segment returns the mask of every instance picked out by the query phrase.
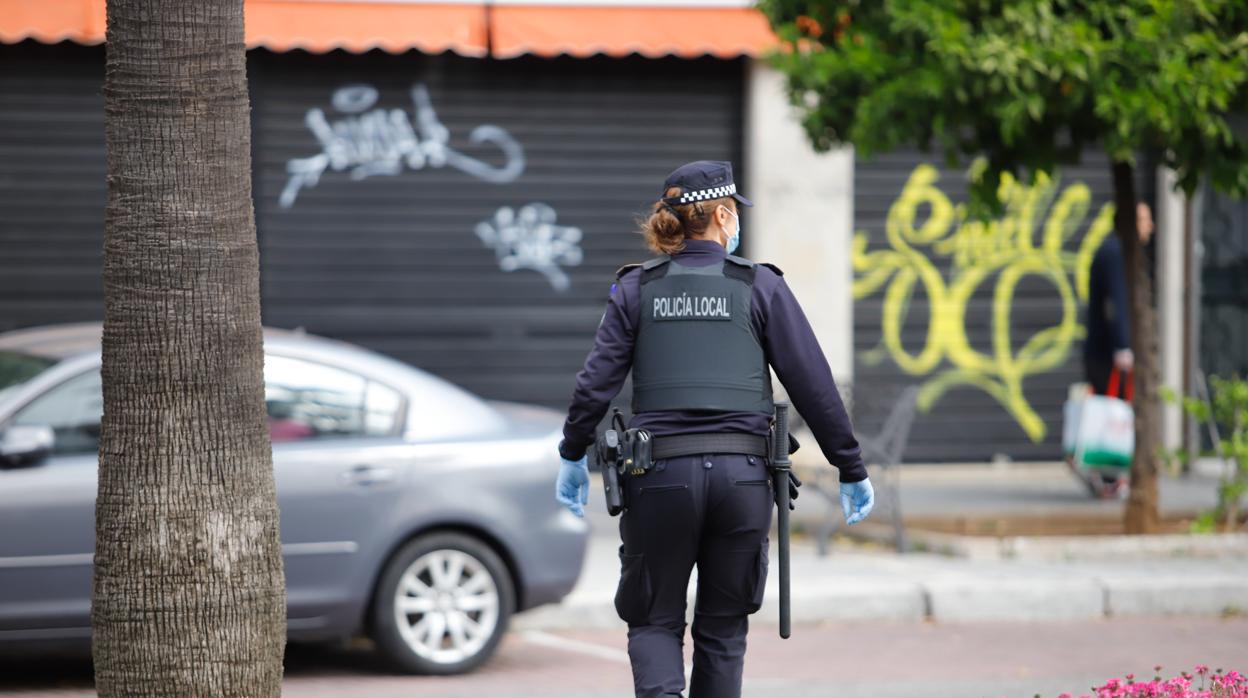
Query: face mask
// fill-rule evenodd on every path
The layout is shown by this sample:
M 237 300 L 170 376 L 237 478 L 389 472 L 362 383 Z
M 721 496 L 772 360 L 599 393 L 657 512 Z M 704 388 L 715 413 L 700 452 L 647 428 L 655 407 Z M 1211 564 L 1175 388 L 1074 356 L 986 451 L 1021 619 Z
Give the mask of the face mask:
M 725 211 L 732 215 L 735 221 L 735 228 L 734 233 L 729 239 L 726 245 L 726 250 L 727 254 L 733 254 L 739 246 L 740 238 L 740 226 L 739 217 L 734 213 L 725 207 Z

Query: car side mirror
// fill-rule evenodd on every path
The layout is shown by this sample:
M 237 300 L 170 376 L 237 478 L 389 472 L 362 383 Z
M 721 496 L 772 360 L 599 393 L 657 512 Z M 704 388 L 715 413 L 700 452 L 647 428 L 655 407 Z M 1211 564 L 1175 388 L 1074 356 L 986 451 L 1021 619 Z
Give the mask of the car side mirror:
M 52 452 L 55 441 L 55 435 L 52 427 L 39 425 L 13 425 L 0 434 L 0 467 L 20 467 L 37 464 L 48 457 Z

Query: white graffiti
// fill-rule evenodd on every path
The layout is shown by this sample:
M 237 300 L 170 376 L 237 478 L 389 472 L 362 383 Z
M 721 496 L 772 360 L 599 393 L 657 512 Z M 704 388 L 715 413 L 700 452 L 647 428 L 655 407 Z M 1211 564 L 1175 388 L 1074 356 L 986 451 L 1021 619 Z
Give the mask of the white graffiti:
M 509 272 L 524 268 L 541 272 L 556 291 L 563 292 L 569 288 L 570 282 L 562 267 L 579 265 L 583 259 L 581 247 L 582 231 L 576 227 L 556 225 L 556 210 L 543 203 L 532 203 L 520 208 L 518 212 L 508 206 L 499 208 L 492 219 L 478 223 L 475 232 L 484 244 L 494 249 L 501 270 Z
M 325 171 L 348 171 L 351 179 L 356 181 L 375 176 L 400 174 L 405 167 L 411 170 L 452 167 L 489 183 L 513 182 L 525 169 L 523 148 L 508 132 L 494 125 L 479 125 L 470 132 L 468 139 L 473 146 L 492 145 L 502 152 L 503 165 L 496 166 L 449 148 L 450 132 L 438 119 L 426 86 L 417 83 L 410 91 L 415 110 L 410 114 L 402 109 L 376 108 L 379 93 L 373 86 L 363 84 L 343 86 L 332 95 L 333 109 L 344 116 L 330 121 L 321 108 L 309 109 L 304 121 L 321 145 L 322 152 L 313 156 L 288 160 L 286 167 L 288 178 L 279 200 L 283 209 L 293 206 L 301 190 L 316 186 Z

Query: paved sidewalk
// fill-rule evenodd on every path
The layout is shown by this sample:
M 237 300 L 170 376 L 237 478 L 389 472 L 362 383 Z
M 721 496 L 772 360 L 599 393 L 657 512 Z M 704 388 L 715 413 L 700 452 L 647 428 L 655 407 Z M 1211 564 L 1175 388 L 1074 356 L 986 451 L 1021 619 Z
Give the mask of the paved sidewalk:
M 781 641 L 773 624 L 752 623 L 745 669 L 743 698 L 1033 698 L 1086 693 L 1089 686 L 1130 673 L 1149 678 L 1157 664 L 1170 676 L 1199 664 L 1245 671 L 1244 647 L 1248 645 L 1248 619 L 1176 619 L 1171 618 L 1022 623 L 895 623 L 873 622 L 795 625 L 791 639 Z M 288 698 L 410 698 L 619 698 L 632 694 L 625 633 L 616 629 L 512 632 L 504 639 L 496 657 L 475 673 L 456 677 L 402 676 L 390 673 L 364 643 L 348 649 L 289 646 L 282 695 Z M 82 659 L 7 660 L 0 655 L 0 695 L 25 698 L 93 698 L 90 663 Z M 686 668 L 692 646 L 686 638 Z
M 908 516 L 963 516 L 1001 514 L 1050 515 L 1066 513 L 1073 514 L 1116 516 L 1122 512 L 1123 501 L 1094 499 L 1063 462 L 1048 463 L 916 464 L 901 466 L 901 492 L 902 510 Z M 1160 508 L 1163 514 L 1186 514 L 1213 508 L 1216 503 L 1217 477 L 1194 474 L 1176 477 L 1164 475 L 1160 478 Z M 872 467 L 871 474 L 875 478 L 879 472 Z
M 910 543 L 919 549 L 966 557 L 999 558 L 1111 560 L 1217 556 L 1248 558 L 1248 532 L 1232 536 L 1194 536 L 1183 533 L 1143 537 L 1107 534 L 1121 525 L 1125 501 L 1094 499 L 1063 463 L 910 465 L 900 468 L 902 511 L 907 522 L 919 524 L 908 529 Z M 825 466 L 813 472 L 826 473 L 819 492 L 813 486 L 804 488 L 792 521 L 796 530 L 819 532 L 829 521 L 855 538 L 894 544 L 891 495 L 884 486 L 898 480 L 894 473 L 886 484 L 878 470 L 871 470 L 877 486 L 877 508 L 869 521 L 852 529 L 845 528 L 837 497 L 835 472 Z M 1198 514 L 1214 507 L 1218 478 L 1211 474 L 1160 478 L 1160 505 L 1163 516 L 1192 520 Z M 1002 535 L 955 535 L 958 530 L 988 530 L 1000 526 Z M 1044 528 L 1050 535 L 1019 535 L 1018 529 Z M 1087 536 L 1088 525 L 1107 533 Z M 1084 531 L 1085 535 L 1051 535 L 1063 532 Z
M 1216 616 L 1248 612 L 1248 561 L 1240 559 L 1200 559 L 1133 561 L 1111 563 L 994 561 L 972 560 L 917 553 L 904 555 L 838 547 L 827 557 L 819 558 L 810 544 L 798 543 L 792 551 L 793 622 L 864 620 L 1008 621 L 1063 620 L 1167 615 Z M 562 604 L 540 608 L 517 617 L 517 627 L 534 629 L 620 627 L 612 603 L 619 572 L 616 540 L 594 535 L 580 583 Z M 778 611 L 774 546 L 762 620 L 774 620 Z
M 1179 615 L 1208 617 L 1248 613 L 1248 560 L 1241 557 L 1187 558 L 1164 557 L 1095 561 L 963 559 L 923 553 L 899 554 L 869 546 L 839 545 L 826 557 L 819 557 L 809 541 L 798 540 L 792 552 L 793 614 L 795 623 L 854 620 L 1019 621 Z M 1053 466 L 953 466 L 942 470 L 909 466 L 903 474 L 903 496 L 913 512 L 964 510 L 991 511 L 995 500 L 1053 514 L 1068 510 L 1104 509 L 1108 514 L 1121 510 L 1122 503 L 1090 500 L 1060 464 Z M 600 483 L 594 481 L 589 511 L 593 533 L 580 583 L 562 604 L 536 609 L 517 618 L 518 627 L 532 629 L 620 627 L 612 602 L 618 578 L 618 522 L 602 513 Z M 1200 480 L 1167 480 L 1162 493 L 1168 508 L 1200 506 L 1211 484 Z M 772 621 L 777 611 L 774 539 L 763 621 Z M 814 498 L 801 498 L 798 505 L 812 510 Z

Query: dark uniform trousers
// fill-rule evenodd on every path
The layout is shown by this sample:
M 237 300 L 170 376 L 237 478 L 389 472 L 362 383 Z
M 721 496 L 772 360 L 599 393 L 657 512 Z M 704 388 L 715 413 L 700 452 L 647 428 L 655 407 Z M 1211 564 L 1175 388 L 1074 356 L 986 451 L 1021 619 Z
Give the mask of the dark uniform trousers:
M 683 659 L 687 591 L 692 567 L 698 565 L 698 582 L 692 634 L 694 648 L 690 698 L 732 698 L 740 695 L 749 616 L 761 606 L 768 565 L 767 547 L 773 504 L 772 488 L 764 459 L 745 455 L 701 455 L 658 461 L 647 475 L 627 478 L 628 509 L 621 517 L 621 578 L 615 599 L 616 611 L 628 625 L 628 646 L 637 697 L 680 696 L 685 687 Z

